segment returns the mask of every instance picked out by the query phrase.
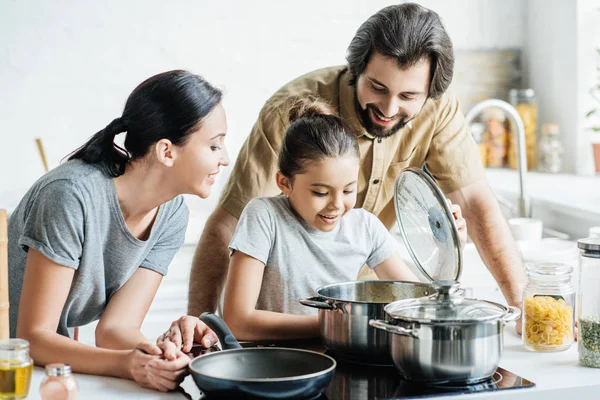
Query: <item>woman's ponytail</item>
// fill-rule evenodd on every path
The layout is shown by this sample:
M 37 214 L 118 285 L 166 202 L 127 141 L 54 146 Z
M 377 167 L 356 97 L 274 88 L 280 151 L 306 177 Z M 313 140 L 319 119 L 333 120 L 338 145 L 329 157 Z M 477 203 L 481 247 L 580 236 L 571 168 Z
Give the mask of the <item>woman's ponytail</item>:
M 125 165 L 129 158 L 128 153 L 121 147 L 114 143 L 115 136 L 128 130 L 122 118 L 116 118 L 102 130 L 93 135 L 91 139 L 69 156 L 69 160 L 80 159 L 88 163 L 99 164 L 103 167 L 110 176 L 115 177 L 122 175 L 124 173 Z
M 199 76 L 183 70 L 172 70 L 150 77 L 135 88 L 128 98 L 121 117 L 115 119 L 102 130 L 97 133 L 86 143 L 69 156 L 68 160 L 80 159 L 88 163 L 101 165 L 111 177 L 122 176 L 128 162 L 141 159 L 146 156 L 154 144 L 164 138 L 179 146 L 184 145 L 192 133 L 199 129 L 201 123 L 221 101 L 223 93 Z M 114 143 L 115 136 L 123 132 L 127 132 L 123 148 Z

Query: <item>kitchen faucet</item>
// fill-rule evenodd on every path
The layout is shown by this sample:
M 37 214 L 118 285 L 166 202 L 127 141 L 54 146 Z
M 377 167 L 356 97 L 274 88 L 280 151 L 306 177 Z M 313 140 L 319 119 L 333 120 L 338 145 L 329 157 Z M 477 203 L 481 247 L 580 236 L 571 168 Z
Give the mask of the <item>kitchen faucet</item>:
M 530 201 L 527 195 L 525 181 L 526 181 L 527 165 L 524 124 L 520 116 L 515 108 L 507 102 L 497 99 L 488 99 L 475 104 L 465 116 L 466 123 L 469 128 L 471 123 L 483 110 L 491 107 L 503 110 L 513 126 L 516 137 L 517 163 L 519 178 L 519 203 L 518 205 L 519 217 L 530 217 Z

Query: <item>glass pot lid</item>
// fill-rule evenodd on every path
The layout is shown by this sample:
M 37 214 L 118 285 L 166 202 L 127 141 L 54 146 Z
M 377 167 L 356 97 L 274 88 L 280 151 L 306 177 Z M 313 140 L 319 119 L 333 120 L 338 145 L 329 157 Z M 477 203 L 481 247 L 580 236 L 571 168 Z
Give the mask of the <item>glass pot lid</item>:
M 432 179 L 422 169 L 412 168 L 406 168 L 400 173 L 395 182 L 394 201 L 398 226 L 404 242 L 415 264 L 430 281 L 443 280 L 459 280 L 462 268 L 462 250 L 454 217 L 444 195 Z
M 496 303 L 481 300 L 467 299 L 456 293 L 460 284 L 455 281 L 436 281 L 431 283 L 438 293 L 432 296 L 413 299 L 400 300 L 389 304 L 384 308 L 385 312 L 394 318 L 406 321 L 427 323 L 430 322 L 478 322 L 496 320 L 503 318 L 508 311 L 508 308 Z

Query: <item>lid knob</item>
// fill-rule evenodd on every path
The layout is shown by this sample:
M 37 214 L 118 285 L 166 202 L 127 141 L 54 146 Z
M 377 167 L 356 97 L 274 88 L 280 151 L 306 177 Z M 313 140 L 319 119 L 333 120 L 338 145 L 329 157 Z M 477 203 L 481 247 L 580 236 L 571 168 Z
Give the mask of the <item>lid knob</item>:
M 459 290 L 460 284 L 458 281 L 452 280 L 437 280 L 432 282 L 433 288 L 438 292 L 437 299 L 443 302 L 456 302 L 459 297 L 456 293 Z

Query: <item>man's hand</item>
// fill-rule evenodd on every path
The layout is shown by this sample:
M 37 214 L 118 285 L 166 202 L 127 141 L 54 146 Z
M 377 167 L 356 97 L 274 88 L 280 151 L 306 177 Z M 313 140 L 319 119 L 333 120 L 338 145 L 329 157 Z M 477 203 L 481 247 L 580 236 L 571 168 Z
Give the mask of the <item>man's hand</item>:
M 185 315 L 172 323 L 170 328 L 157 339 L 157 344 L 163 353 L 163 357 L 167 360 L 176 360 L 178 352 L 189 353 L 194 343 L 199 343 L 207 349 L 218 342 L 216 334 L 211 330 L 197 317 Z

